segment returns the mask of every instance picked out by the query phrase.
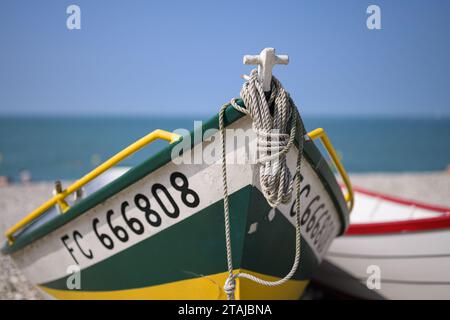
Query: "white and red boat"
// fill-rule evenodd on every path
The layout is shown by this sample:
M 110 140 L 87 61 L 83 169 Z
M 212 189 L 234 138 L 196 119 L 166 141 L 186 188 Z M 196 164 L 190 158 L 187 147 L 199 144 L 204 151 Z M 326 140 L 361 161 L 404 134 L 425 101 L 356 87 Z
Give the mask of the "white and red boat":
M 450 299 L 450 209 L 397 198 L 354 187 L 355 197 L 355 205 L 351 218 L 351 224 L 344 237 L 335 240 L 327 253 L 325 262 L 314 279 L 321 284 L 354 297 L 364 298 L 405 299 Z M 372 276 L 379 276 L 378 289 L 367 283 L 374 280 Z

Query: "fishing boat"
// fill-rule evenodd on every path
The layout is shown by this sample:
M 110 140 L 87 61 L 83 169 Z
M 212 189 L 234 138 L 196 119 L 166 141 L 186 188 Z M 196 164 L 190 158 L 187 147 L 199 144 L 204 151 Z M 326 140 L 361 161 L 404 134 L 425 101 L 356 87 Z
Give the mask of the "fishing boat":
M 354 187 L 356 203 L 351 218 L 351 224 L 345 236 L 335 240 L 331 246 L 323 264 L 315 277 L 320 284 L 346 294 L 351 297 L 375 299 L 450 299 L 450 208 L 436 206 L 390 196 L 360 188 Z M 379 281 L 379 286 L 374 285 L 373 280 Z
M 127 147 L 67 188 L 58 183 L 55 188 L 55 195 L 7 231 L 3 253 L 9 254 L 29 279 L 49 297 L 60 299 L 225 299 L 233 289 L 235 299 L 296 299 L 300 297 L 312 274 L 316 270 L 333 239 L 346 231 L 353 199 L 350 181 L 325 131 L 320 128 L 298 137 L 286 156 L 286 166 L 295 173 L 300 145 L 303 146 L 301 174 L 293 177 L 301 182 L 300 202 L 301 218 L 296 213 L 295 196 L 274 207 L 268 203 L 261 184 L 260 164 L 249 161 L 247 151 L 256 139 L 251 115 L 241 111 L 247 108 L 243 100 L 237 99 L 222 108 L 220 113 L 190 133 L 183 135 L 158 129 Z M 114 168 L 119 162 L 157 139 L 168 141 L 168 145 L 139 165 L 126 169 Z M 263 68 L 270 68 L 282 58 L 275 56 L 273 49 L 265 49 L 256 59 L 260 66 L 259 74 L 263 82 L 272 81 Z M 321 140 L 346 184 L 348 192 L 344 195 L 331 169 L 313 141 Z M 246 278 L 236 277 L 233 288 L 226 287 L 231 274 L 246 274 L 267 281 L 280 281 L 290 270 L 294 272 L 279 286 L 265 286 Z M 224 159 L 233 158 L 235 162 L 223 164 L 220 158 L 209 162 L 194 160 L 205 158 L 205 151 L 227 145 Z M 228 132 L 250 132 L 247 138 L 236 144 L 237 137 Z M 297 221 L 301 227 L 301 246 L 297 257 Z M 225 208 L 229 209 L 229 235 L 226 227 Z M 224 168 L 227 191 L 224 195 Z M 294 268 L 292 262 L 299 260 L 298 268 Z M 195 138 L 199 133 L 202 139 Z

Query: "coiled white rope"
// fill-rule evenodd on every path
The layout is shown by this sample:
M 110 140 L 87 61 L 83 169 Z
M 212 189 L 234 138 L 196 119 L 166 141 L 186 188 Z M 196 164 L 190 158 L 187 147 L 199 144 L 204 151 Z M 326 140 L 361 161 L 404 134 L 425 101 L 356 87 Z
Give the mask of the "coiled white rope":
M 300 224 L 300 173 L 303 150 L 303 138 L 305 131 L 301 117 L 289 94 L 275 77 L 272 77 L 270 98 L 266 99 L 262 86 L 257 77 L 257 71 L 253 70 L 249 79 L 243 84 L 240 94 L 246 108 L 240 107 L 233 98 L 230 103 L 236 110 L 249 115 L 252 119 L 252 126 L 257 135 L 258 155 L 258 162 L 260 166 L 260 181 L 263 193 L 270 206 L 274 208 L 281 203 L 286 203 L 291 200 L 295 180 L 296 200 L 296 215 L 295 258 L 291 269 L 285 277 L 276 281 L 267 281 L 243 272 L 234 274 L 233 269 L 230 230 L 228 191 L 227 179 L 224 114 L 228 104 L 222 106 L 219 113 L 219 120 L 222 154 L 222 170 L 224 201 L 224 214 L 228 272 L 230 272 L 224 286 L 224 290 L 230 300 L 234 300 L 235 286 L 235 279 L 240 278 L 245 278 L 266 286 L 278 286 L 290 280 L 298 269 L 300 258 L 301 241 Z M 295 173 L 292 177 L 286 162 L 286 156 L 293 145 L 296 137 L 298 141 L 298 153 Z M 273 109 L 273 117 L 271 113 L 271 105 Z

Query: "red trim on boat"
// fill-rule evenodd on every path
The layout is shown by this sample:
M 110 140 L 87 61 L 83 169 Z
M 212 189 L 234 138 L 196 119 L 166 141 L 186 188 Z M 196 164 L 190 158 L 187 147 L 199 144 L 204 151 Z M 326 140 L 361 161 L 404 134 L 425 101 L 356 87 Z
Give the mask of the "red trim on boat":
M 357 192 L 381 199 L 386 200 L 405 205 L 411 206 L 415 206 L 415 207 L 427 210 L 434 211 L 446 214 L 450 214 L 450 208 L 442 207 L 423 203 L 410 200 L 403 199 L 390 196 L 371 191 L 358 187 L 353 187 L 353 190 Z
M 426 231 L 450 228 L 450 215 L 443 216 L 431 218 L 415 219 L 402 221 L 373 223 L 351 224 L 349 228 L 346 233 L 346 235 L 371 235 L 395 233 L 415 232 L 422 231 Z
M 354 187 L 353 190 L 358 193 L 364 194 L 372 197 L 404 205 L 432 211 L 433 211 L 442 215 L 430 218 L 425 218 L 385 222 L 361 223 L 351 224 L 345 235 L 371 235 L 395 233 L 399 233 L 425 231 L 450 228 L 450 208 L 441 207 L 403 199 L 398 198 L 363 189 L 364 188 Z

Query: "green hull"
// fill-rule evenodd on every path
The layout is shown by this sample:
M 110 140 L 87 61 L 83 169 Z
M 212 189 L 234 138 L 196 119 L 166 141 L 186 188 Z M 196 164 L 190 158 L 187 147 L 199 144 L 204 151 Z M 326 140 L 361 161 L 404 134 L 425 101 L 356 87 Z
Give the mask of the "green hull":
M 226 272 L 226 260 L 222 209 L 224 201 L 220 201 L 166 230 L 82 271 L 82 289 L 78 292 L 82 295 L 83 291 L 99 293 L 162 285 L 185 280 L 202 278 Z M 265 201 L 261 192 L 252 186 L 248 186 L 230 196 L 231 211 L 236 213 L 231 218 L 234 269 L 243 269 L 275 278 L 282 278 L 290 269 L 294 258 L 295 228 L 278 212 L 270 222 L 265 215 L 260 214 L 269 212 L 270 208 Z M 304 241 L 301 252 L 301 266 L 294 276 L 294 280 L 307 281 L 319 264 L 308 244 Z M 70 275 L 51 282 L 40 284 L 42 289 L 67 290 L 67 282 Z M 248 235 L 250 225 L 258 220 L 258 231 Z M 199 293 L 190 297 L 206 298 Z M 289 298 L 298 298 L 297 295 Z M 205 286 L 210 285 L 205 281 Z

